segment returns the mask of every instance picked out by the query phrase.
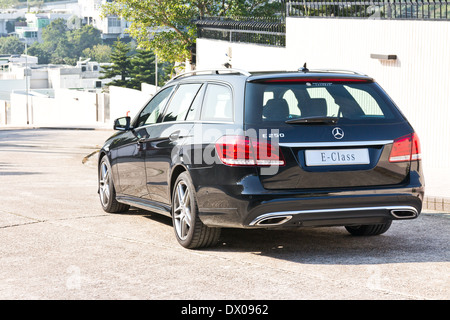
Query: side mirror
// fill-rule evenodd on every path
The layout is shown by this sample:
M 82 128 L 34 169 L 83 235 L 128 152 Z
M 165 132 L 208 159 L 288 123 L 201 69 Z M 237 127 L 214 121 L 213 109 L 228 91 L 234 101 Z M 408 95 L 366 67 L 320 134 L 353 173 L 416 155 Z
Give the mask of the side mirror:
M 115 120 L 114 123 L 114 130 L 125 131 L 127 131 L 131 129 L 131 118 L 128 116 L 124 117 L 122 117 Z

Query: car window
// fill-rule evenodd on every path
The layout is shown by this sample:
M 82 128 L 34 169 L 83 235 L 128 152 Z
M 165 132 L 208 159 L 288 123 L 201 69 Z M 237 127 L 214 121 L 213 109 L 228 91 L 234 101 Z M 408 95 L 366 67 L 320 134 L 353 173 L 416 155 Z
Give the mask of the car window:
M 361 90 L 357 88 L 353 88 L 348 86 L 344 86 L 347 90 L 361 107 L 365 115 L 370 116 L 382 116 L 383 114 L 379 104 L 377 102 L 367 91 Z
M 248 83 L 246 88 L 245 113 L 246 121 L 250 123 L 271 123 L 276 122 L 284 126 L 285 120 L 310 117 L 339 117 L 339 123 L 393 123 L 398 121 L 400 115 L 395 111 L 395 107 L 384 97 L 382 91 L 373 83 L 308 83 L 268 83 L 262 82 L 260 83 Z
M 201 120 L 215 120 L 213 121 L 233 120 L 233 113 L 232 94 L 231 90 L 228 86 L 215 84 L 208 84 L 205 94 L 201 115 Z
M 149 102 L 140 113 L 136 123 L 135 127 L 157 123 L 158 119 L 160 115 L 163 111 L 166 104 L 174 87 L 173 86 L 164 89 L 157 93 Z
M 174 121 L 180 121 L 184 120 L 189 109 L 197 93 L 201 86 L 201 84 L 182 84 L 178 88 L 170 102 L 165 115 L 163 122 Z

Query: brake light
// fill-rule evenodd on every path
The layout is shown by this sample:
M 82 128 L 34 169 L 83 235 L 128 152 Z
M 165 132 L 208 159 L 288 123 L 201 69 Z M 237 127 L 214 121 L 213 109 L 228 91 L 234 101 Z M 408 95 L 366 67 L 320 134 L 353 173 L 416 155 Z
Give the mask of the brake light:
M 390 154 L 389 161 L 392 162 L 402 162 L 414 160 L 421 160 L 421 150 L 419 137 L 416 133 L 412 133 L 412 134 L 398 138 L 398 139 L 394 140 L 393 146 Z
M 215 145 L 217 154 L 219 158 L 225 165 L 234 166 L 284 166 L 285 162 L 280 150 L 280 149 L 267 142 L 260 142 L 252 140 L 250 137 L 238 136 L 223 136 L 218 139 Z

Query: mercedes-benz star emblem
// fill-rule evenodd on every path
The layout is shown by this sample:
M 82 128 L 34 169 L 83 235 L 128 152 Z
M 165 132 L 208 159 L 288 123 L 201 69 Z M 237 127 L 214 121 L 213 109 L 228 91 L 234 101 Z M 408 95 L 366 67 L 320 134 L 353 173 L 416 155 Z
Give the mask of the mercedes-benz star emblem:
M 341 128 L 337 127 L 335 127 L 332 131 L 333 136 L 337 139 L 342 139 L 344 136 L 344 132 Z

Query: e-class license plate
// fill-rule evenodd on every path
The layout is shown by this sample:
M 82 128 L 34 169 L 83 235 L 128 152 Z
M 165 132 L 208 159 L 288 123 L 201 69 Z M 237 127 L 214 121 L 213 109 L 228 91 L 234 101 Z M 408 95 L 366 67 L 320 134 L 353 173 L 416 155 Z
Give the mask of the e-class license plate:
M 306 165 L 309 166 L 342 165 L 365 164 L 369 164 L 370 162 L 368 149 L 335 149 L 331 150 L 306 150 L 305 155 Z

